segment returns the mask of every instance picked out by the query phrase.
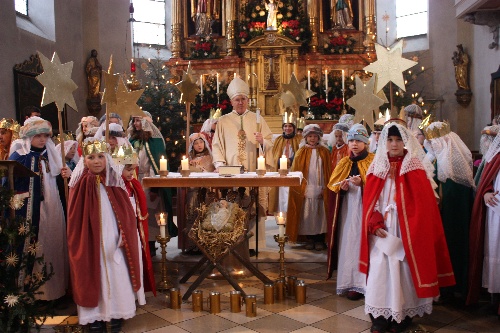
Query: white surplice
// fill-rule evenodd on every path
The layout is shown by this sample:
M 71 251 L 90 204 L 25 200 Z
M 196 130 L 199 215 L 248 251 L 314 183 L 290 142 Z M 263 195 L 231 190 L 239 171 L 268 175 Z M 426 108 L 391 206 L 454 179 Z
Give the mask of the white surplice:
M 488 293 L 500 293 L 500 215 L 496 213 L 494 209 L 487 206 L 485 226 L 484 257 L 483 265 L 482 284 L 483 287 L 488 289 Z M 500 171 L 495 178 L 494 187 L 494 191 L 500 191 Z

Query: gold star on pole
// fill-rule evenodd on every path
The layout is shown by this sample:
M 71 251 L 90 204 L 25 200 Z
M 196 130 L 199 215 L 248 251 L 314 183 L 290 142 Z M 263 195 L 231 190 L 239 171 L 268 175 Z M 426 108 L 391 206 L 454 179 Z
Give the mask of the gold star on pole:
M 110 113 L 113 112 L 118 114 L 121 118 L 124 123 L 128 123 L 129 119 L 134 116 L 144 116 L 144 113 L 136 103 L 143 93 L 144 89 L 137 90 L 129 92 L 125 84 L 120 77 L 118 84 L 116 95 L 117 102 L 116 105 L 109 104 L 111 107 L 109 111 Z
M 55 51 L 51 61 L 40 52 L 38 50 L 38 54 L 41 61 L 44 72 L 35 78 L 44 86 L 44 90 L 41 105 L 44 106 L 54 102 L 61 113 L 63 110 L 66 103 L 75 110 L 77 111 L 76 103 L 72 94 L 78 87 L 71 78 L 73 63 L 72 61 L 61 65 L 60 59 Z
M 107 72 L 103 72 L 105 86 L 104 91 L 102 95 L 101 105 L 106 103 L 110 105 L 117 103 L 117 97 L 116 90 L 120 76 L 118 74 L 114 74 L 114 68 L 112 60 L 112 54 L 110 57 L 109 67 Z
M 380 91 L 388 82 L 392 82 L 404 91 L 405 91 L 405 85 L 402 73 L 418 63 L 404 58 L 402 56 L 403 40 L 399 40 L 392 49 L 388 50 L 383 46 L 375 43 L 375 47 L 377 56 L 377 61 L 365 67 L 363 69 L 377 74 L 376 92 Z
M 191 64 L 189 61 L 188 69 L 183 74 L 182 81 L 176 83 L 176 87 L 180 90 L 181 94 L 181 103 L 187 103 L 185 104 L 191 103 L 194 105 L 196 102 L 196 97 L 200 91 L 199 87 L 192 78 L 192 73 Z
M 346 105 L 347 104 L 356 110 L 355 114 L 354 123 L 358 123 L 364 119 L 367 124 L 373 129 L 373 110 L 377 110 L 379 106 L 385 102 L 374 93 L 375 78 L 373 75 L 370 79 L 366 84 L 356 75 L 356 95 L 346 101 Z
M 307 107 L 308 106 L 307 99 L 308 98 L 315 94 L 311 91 L 305 88 L 306 82 L 306 81 L 299 83 L 294 73 L 292 73 L 290 80 L 288 84 L 282 84 L 282 87 L 285 92 L 290 91 L 294 96 L 299 106 L 303 106 Z

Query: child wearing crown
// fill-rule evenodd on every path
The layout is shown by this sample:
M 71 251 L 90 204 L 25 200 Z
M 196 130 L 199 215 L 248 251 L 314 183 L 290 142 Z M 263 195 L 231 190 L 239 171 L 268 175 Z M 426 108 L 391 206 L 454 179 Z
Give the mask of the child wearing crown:
M 142 251 L 137 229 L 137 221 L 122 176 L 122 167 L 113 162 L 108 152 L 108 144 L 93 138 L 86 138 L 82 147 L 83 155 L 73 173 L 70 183 L 70 193 L 68 207 L 68 226 L 67 230 L 71 277 L 74 300 L 77 306 L 80 325 L 89 324 L 89 332 L 103 332 L 106 326 L 111 326 L 111 332 L 120 332 L 121 320 L 135 317 L 137 298 L 140 305 L 145 304 L 144 287 L 142 279 Z
M 65 295 L 68 283 L 68 265 L 66 231 L 66 222 L 64 210 L 64 189 L 62 185 L 62 178 L 70 178 L 71 170 L 66 166 L 62 167 L 61 155 L 57 153 L 55 146 L 51 139 L 52 129 L 50 122 L 35 116 L 26 120 L 20 131 L 20 139 L 13 142 L 10 149 L 10 159 L 18 162 L 39 175 L 39 177 L 21 178 L 16 178 L 14 186 L 17 193 L 29 192 L 29 197 L 21 209 L 15 212 L 31 221 L 31 226 L 36 234 L 37 248 L 36 257 L 43 256 L 46 264 L 53 266 L 54 274 L 40 289 L 41 293 L 37 298 L 43 300 L 55 300 Z M 42 267 L 36 263 L 31 273 L 42 273 Z

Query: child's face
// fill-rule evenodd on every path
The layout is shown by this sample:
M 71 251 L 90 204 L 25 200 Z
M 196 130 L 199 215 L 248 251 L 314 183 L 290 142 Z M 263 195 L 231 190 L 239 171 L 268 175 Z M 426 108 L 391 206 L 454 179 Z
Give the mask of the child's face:
M 142 129 L 142 124 L 141 120 L 143 120 L 139 117 L 134 117 L 133 120 L 133 125 L 137 131 L 143 130 Z
M 126 181 L 131 181 L 134 177 L 134 170 L 136 169 L 137 165 L 133 164 L 135 165 L 126 165 L 122 172 L 122 176 L 124 177 Z
M 375 140 L 377 143 L 380 137 L 381 132 L 376 132 L 374 136 L 375 138 Z
M 110 147 L 110 151 L 112 151 L 113 152 L 118 143 L 117 142 L 117 138 L 114 136 L 109 136 L 108 141 L 108 143 Z
M 85 165 L 89 170 L 91 172 L 94 174 L 98 174 L 105 170 L 106 168 L 106 157 L 104 153 L 95 153 L 85 156 Z
M 114 123 L 119 124 L 119 120 L 118 118 L 110 117 L 109 121 L 110 123 Z
M 196 139 L 193 144 L 193 148 L 195 152 L 200 153 L 205 149 L 205 145 L 204 140 L 200 138 L 201 139 Z
M 31 146 L 37 148 L 41 148 L 45 147 L 46 144 L 48 139 L 49 139 L 49 135 L 48 133 L 44 133 L 42 134 L 38 134 L 32 137 L 31 144 Z
M 336 132 L 335 130 L 335 137 L 337 146 L 341 146 L 345 143 L 343 139 L 342 131 L 337 130 Z
M 365 148 L 365 143 L 361 141 L 357 140 L 349 140 L 349 148 L 352 153 L 356 156 L 360 154 Z
M 75 144 L 73 145 L 72 145 L 65 157 L 66 157 L 67 160 L 71 160 L 75 156 L 76 150 L 76 144 Z
M 311 134 L 306 137 L 306 143 L 312 146 L 314 146 L 318 144 L 320 139 L 318 134 Z
M 283 132 L 287 135 L 291 135 L 293 133 L 294 129 L 293 125 L 289 124 L 284 124 L 283 127 Z
M 401 137 L 397 136 L 389 136 L 387 140 L 386 147 L 390 157 L 403 156 L 404 152 L 404 143 Z
M 4 146 L 5 148 L 9 148 L 11 143 L 12 133 L 10 130 L 3 128 L 1 128 L 0 131 L 0 145 Z

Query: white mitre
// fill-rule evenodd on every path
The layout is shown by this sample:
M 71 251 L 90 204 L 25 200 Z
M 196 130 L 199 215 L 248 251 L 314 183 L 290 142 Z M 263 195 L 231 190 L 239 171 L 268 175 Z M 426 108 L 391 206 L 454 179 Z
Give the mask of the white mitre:
M 238 77 L 237 77 L 232 80 L 227 89 L 227 93 L 229 98 L 232 99 L 237 96 L 240 95 L 244 95 L 248 97 L 250 92 L 248 84 Z

